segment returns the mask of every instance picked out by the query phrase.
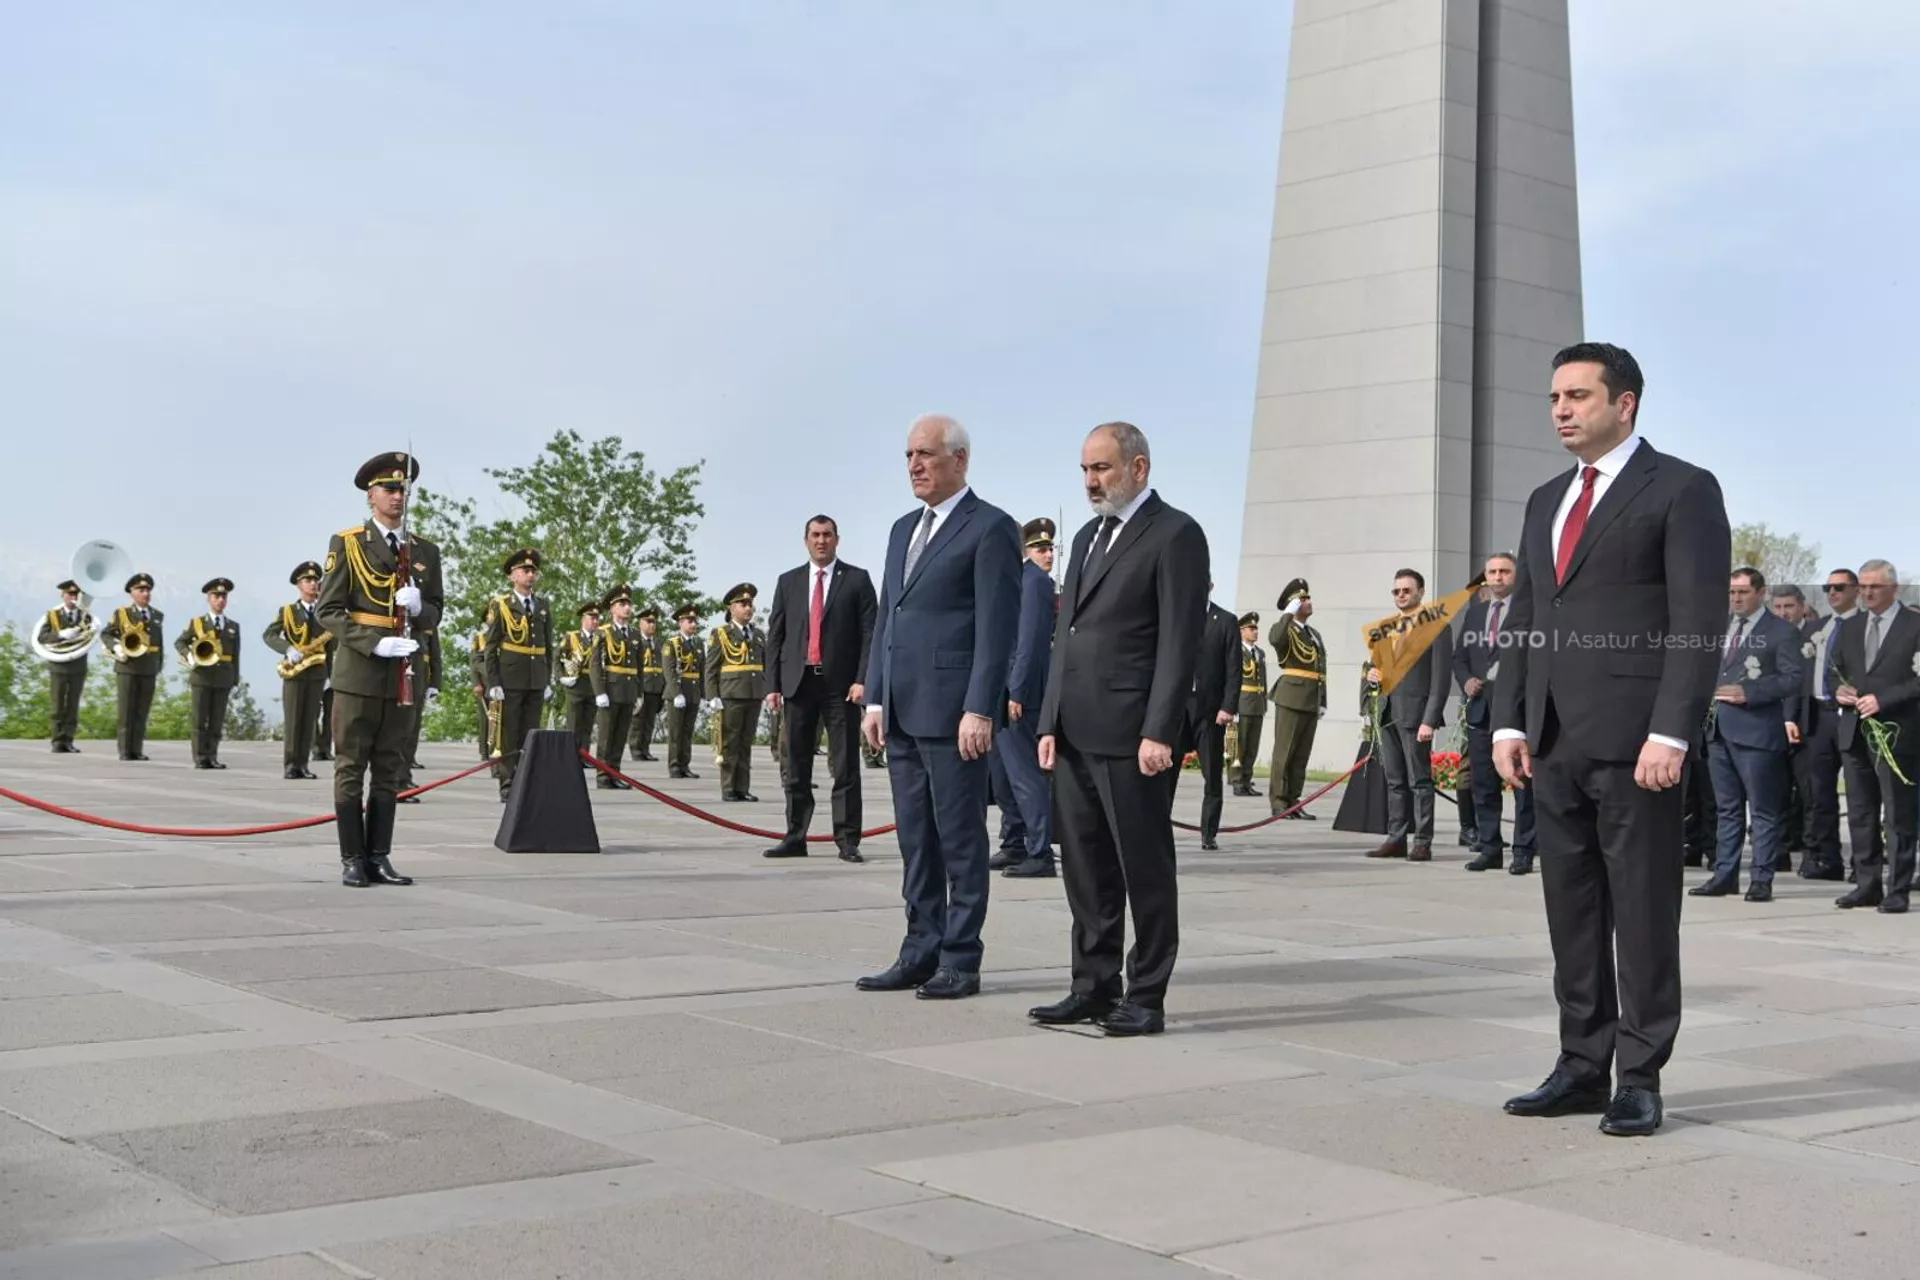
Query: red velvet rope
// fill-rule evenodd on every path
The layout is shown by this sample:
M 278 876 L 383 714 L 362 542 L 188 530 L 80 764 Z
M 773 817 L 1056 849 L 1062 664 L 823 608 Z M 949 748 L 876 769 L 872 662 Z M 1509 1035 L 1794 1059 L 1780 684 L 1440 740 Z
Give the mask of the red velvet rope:
M 1360 758 L 1352 767 L 1287 809 L 1251 823 L 1219 828 L 1219 834 L 1237 834 L 1256 830 L 1301 811 L 1337 786 L 1344 782 L 1371 760 L 1371 754 Z M 1200 831 L 1198 826 L 1176 820 L 1171 824 L 1178 829 L 1188 831 Z

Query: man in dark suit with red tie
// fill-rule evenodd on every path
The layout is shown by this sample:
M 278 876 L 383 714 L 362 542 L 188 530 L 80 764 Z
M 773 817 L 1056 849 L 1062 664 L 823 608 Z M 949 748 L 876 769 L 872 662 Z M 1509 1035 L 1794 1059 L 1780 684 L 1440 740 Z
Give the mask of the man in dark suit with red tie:
M 1603 1112 L 1600 1129 L 1615 1136 L 1651 1135 L 1663 1121 L 1659 1074 L 1672 1053 L 1681 1018 L 1678 934 L 1684 885 L 1680 846 L 1682 766 L 1710 705 L 1724 626 L 1723 594 L 1731 559 L 1731 536 L 1720 485 L 1711 473 L 1659 451 L 1635 433 L 1644 379 L 1631 353 L 1610 344 L 1581 343 L 1556 354 L 1549 402 L 1560 441 L 1581 465 L 1535 490 L 1527 503 L 1507 629 L 1516 636 L 1495 689 L 1495 763 L 1503 778 L 1534 791 L 1540 867 L 1555 961 L 1554 988 L 1560 1011 L 1561 1056 L 1540 1088 L 1507 1101 L 1507 1112 L 1528 1117 Z
M 807 856 L 807 834 L 814 811 L 812 775 L 822 721 L 827 731 L 833 832 L 841 861 L 864 862 L 858 850 L 862 817 L 859 758 L 859 722 L 864 704 L 864 678 L 877 611 L 875 592 L 866 570 L 837 560 L 838 522 L 823 514 L 809 519 L 805 533 L 809 562 L 782 574 L 775 588 L 768 625 L 768 706 L 786 713 L 786 835 L 763 855 L 772 858 Z

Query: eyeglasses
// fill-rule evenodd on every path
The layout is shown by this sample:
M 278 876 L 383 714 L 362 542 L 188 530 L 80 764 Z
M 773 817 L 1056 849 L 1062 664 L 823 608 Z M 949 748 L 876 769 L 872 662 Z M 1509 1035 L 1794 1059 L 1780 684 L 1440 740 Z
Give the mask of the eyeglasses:
M 1857 584 L 1845 583 L 1830 583 L 1824 585 L 1823 590 L 1829 593 L 1846 590 L 1851 588 Z

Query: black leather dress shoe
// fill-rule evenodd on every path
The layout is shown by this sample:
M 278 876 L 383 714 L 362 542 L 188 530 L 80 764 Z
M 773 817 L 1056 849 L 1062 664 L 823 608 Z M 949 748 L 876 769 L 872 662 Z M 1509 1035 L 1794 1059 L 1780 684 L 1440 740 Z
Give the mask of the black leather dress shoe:
M 1024 860 L 1025 856 L 1024 850 L 1016 850 L 1002 849 L 997 851 L 989 858 L 988 869 L 994 871 L 1003 870 L 1017 862 Z
M 1518 876 L 1530 874 L 1533 870 L 1535 854 L 1527 853 L 1515 853 L 1508 869 L 1509 874 Z
M 1508 1100 L 1503 1109 L 1509 1114 L 1526 1117 L 1549 1117 L 1576 1114 L 1592 1114 L 1605 1112 L 1609 1107 L 1606 1081 L 1583 1081 L 1557 1066 L 1546 1080 L 1536 1089 Z
M 303 767 L 299 772 L 301 780 L 316 780 L 316 775 Z
M 741 792 L 736 794 L 735 799 L 744 802 L 758 802 L 758 796 L 749 792 Z
M 364 858 L 343 859 L 342 886 L 356 888 L 367 887 L 371 884 L 368 867 Z
M 1143 1006 L 1123 998 L 1108 1014 L 1094 1021 L 1107 1036 L 1122 1037 L 1159 1034 L 1164 1031 L 1165 1021 L 1163 1010 Z
M 763 857 L 774 858 L 808 857 L 808 850 L 805 841 L 788 838 L 763 851 Z
M 1500 853 L 1481 852 L 1463 866 L 1469 871 L 1481 872 L 1501 869 L 1504 864 L 1504 856 Z
M 401 804 L 417 804 L 421 803 L 421 797 L 417 795 L 408 794 L 396 795 L 396 803 Z
M 1202 851 L 1218 851 L 1219 847 L 1217 841 L 1214 837 L 1207 836 L 1203 836 L 1201 842 L 1200 847 Z
M 928 982 L 937 972 L 936 967 L 907 968 L 897 963 L 879 974 L 864 976 L 856 980 L 857 989 L 865 991 L 896 991 L 916 988 Z
M 1773 896 L 1770 882 L 1761 882 L 1751 883 L 1743 898 L 1748 902 L 1763 903 L 1772 901 Z
M 1065 999 L 1053 1004 L 1030 1008 L 1028 1015 L 1031 1020 L 1042 1025 L 1068 1025 L 1095 1021 L 1111 1012 L 1117 1002 L 1111 998 L 1071 992 Z
M 636 760 L 644 762 L 656 762 L 658 758 L 650 754 L 643 753 L 635 756 Z
M 196 760 L 193 767 L 198 770 L 210 770 L 213 766 L 209 762 L 202 760 Z
M 1319 820 L 1318 816 L 1306 810 L 1297 810 L 1291 815 L 1294 819 L 1314 821 Z
M 1649 1136 L 1661 1126 L 1663 1119 L 1663 1106 L 1659 1092 L 1634 1086 L 1623 1086 L 1617 1092 L 1608 1106 L 1599 1125 L 1600 1131 L 1612 1136 Z
M 214 770 L 225 770 L 228 766 L 216 759 L 208 761 L 208 767 Z
M 1907 892 L 1894 892 L 1886 895 L 1884 899 L 1877 908 L 1877 912 L 1889 914 L 1900 914 L 1907 913 L 1909 909 L 1909 896 Z
M 388 855 L 376 854 L 368 856 L 366 863 L 368 880 L 372 883 L 399 886 L 413 885 L 414 881 L 411 877 L 400 874 L 393 868 Z
M 305 775 L 303 771 L 297 767 L 289 767 L 284 770 L 284 778 L 287 780 L 302 780 Z
M 1845 909 L 1877 907 L 1883 902 L 1883 888 L 1878 878 L 1865 884 L 1856 885 L 1852 890 L 1836 899 L 1836 906 Z
M 1837 881 L 1844 880 L 1845 872 L 1842 867 L 1832 864 L 1822 864 L 1808 860 L 1803 861 L 1797 873 L 1800 878 L 1810 880 Z
M 856 847 L 846 847 L 839 850 L 838 856 L 841 861 L 858 864 L 866 861 Z
M 1729 877 L 1714 877 L 1688 891 L 1689 896 L 1714 897 L 1732 895 L 1739 892 L 1738 878 L 1737 874 Z
M 1002 874 L 1007 878 L 1051 878 L 1057 875 L 1055 863 L 1052 857 L 1041 855 L 1025 859 L 1005 869 Z
M 945 1000 L 960 999 L 977 994 L 980 988 L 980 980 L 978 972 L 968 972 L 941 966 L 932 977 L 917 989 L 915 998 L 930 1000 Z

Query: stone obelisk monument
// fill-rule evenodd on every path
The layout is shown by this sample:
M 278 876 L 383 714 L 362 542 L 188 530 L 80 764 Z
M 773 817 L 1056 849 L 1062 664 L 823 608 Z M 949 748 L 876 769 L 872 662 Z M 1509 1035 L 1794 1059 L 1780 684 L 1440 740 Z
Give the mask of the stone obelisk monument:
M 1551 430 L 1546 399 L 1552 353 L 1583 336 L 1567 0 L 1296 0 L 1247 486 L 1237 605 L 1270 621 L 1279 590 L 1295 575 L 1308 578 L 1329 658 L 1329 710 L 1315 742 L 1314 767 L 1350 765 L 1357 743 L 1362 624 L 1391 612 L 1390 579 L 1403 566 L 1425 574 L 1430 597 L 1464 586 L 1488 552 L 1512 547 L 1530 490 L 1570 464 Z

